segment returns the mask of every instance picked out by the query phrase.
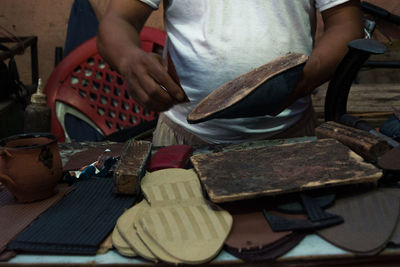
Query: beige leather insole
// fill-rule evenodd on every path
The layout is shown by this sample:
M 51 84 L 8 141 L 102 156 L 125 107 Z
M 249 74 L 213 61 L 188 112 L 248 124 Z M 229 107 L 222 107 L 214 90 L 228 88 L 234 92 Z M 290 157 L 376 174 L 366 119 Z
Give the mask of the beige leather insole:
M 139 236 L 154 254 L 157 257 L 167 262 L 176 263 L 186 263 L 197 264 L 209 261 L 219 253 L 228 234 L 232 225 L 232 216 L 227 212 L 206 201 L 204 198 L 198 178 L 194 170 L 174 169 L 165 169 L 146 174 L 142 181 L 142 190 L 150 206 L 135 225 Z

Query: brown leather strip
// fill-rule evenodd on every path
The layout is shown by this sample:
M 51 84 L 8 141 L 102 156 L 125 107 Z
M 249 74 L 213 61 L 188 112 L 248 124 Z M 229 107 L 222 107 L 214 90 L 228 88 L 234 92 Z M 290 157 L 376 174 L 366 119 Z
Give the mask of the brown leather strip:
M 58 192 L 51 197 L 43 200 L 24 204 L 18 203 L 15 199 L 10 203 L 10 194 L 8 190 L 4 190 L 0 192 L 0 226 L 0 253 L 4 250 L 8 242 L 10 241 L 18 234 L 28 226 L 30 225 L 32 221 L 36 219 L 39 215 L 45 211 L 55 203 L 61 199 L 64 195 L 73 190 L 73 187 L 68 187 L 64 185 L 61 185 L 57 187 Z
M 235 248 L 239 251 L 246 249 L 246 250 L 259 249 L 276 242 L 292 234 L 292 231 L 274 232 L 269 225 L 261 210 L 255 211 L 242 211 L 238 213 L 232 214 L 233 218 L 233 223 L 231 231 L 225 242 L 226 245 L 232 248 Z M 273 214 L 289 218 L 304 219 L 307 217 L 301 214 L 285 214 L 274 211 L 267 211 Z
M 237 250 L 248 249 L 257 249 L 271 243 L 276 241 L 292 233 L 291 231 L 283 232 L 273 232 L 269 226 L 261 210 L 256 212 L 252 212 L 236 214 L 233 214 L 233 223 L 231 231 L 225 243 L 228 247 L 239 249 Z
M 293 233 L 280 239 L 275 242 L 268 245 L 264 247 L 247 250 L 248 249 L 240 250 L 240 252 L 237 248 L 233 248 L 226 246 L 223 248 L 229 253 L 247 262 L 257 262 L 271 260 L 275 259 L 283 255 L 290 250 L 299 244 L 303 240 L 306 235 L 305 233 Z

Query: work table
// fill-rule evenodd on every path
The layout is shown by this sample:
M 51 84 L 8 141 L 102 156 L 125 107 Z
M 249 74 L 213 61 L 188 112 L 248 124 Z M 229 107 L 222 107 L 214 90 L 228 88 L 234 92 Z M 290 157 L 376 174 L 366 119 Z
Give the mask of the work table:
M 274 266 L 284 266 L 288 265 L 305 266 L 318 266 L 322 265 L 332 266 L 345 265 L 349 266 L 360 265 L 364 266 L 369 265 L 387 264 L 396 266 L 400 260 L 400 250 L 393 248 L 387 248 L 378 255 L 370 256 L 358 256 L 334 246 L 315 234 L 309 234 L 298 245 L 283 256 L 274 261 L 268 263 Z M 122 266 L 132 265 L 133 266 L 148 266 L 150 262 L 136 258 L 130 258 L 122 256 L 114 248 L 105 253 L 92 256 L 64 255 L 54 255 L 20 254 L 5 263 L 0 263 L 1 266 L 70 266 L 74 265 L 85 266 L 101 265 Z M 113 143 L 82 142 L 80 143 L 63 143 L 59 144 L 60 153 L 64 165 L 71 156 L 79 152 Z M 263 146 L 267 143 L 274 144 L 278 144 L 288 141 L 278 140 L 273 141 L 251 142 L 244 145 L 222 145 L 195 147 L 194 154 L 199 153 L 206 153 L 240 149 L 244 147 L 252 147 Z M 259 262 L 255 263 L 245 262 L 233 256 L 225 251 L 221 251 L 219 255 L 208 264 L 213 265 L 221 265 L 258 266 L 263 264 Z M 294 141 L 315 140 L 315 137 L 297 139 Z M 158 263 L 157 266 L 170 266 L 170 264 Z M 155 152 L 158 148 L 153 148 Z

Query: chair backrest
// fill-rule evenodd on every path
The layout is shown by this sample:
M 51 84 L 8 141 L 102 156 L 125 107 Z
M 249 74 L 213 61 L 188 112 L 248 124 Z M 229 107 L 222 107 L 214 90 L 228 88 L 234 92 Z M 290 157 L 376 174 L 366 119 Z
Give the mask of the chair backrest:
M 156 120 L 158 114 L 152 111 L 146 110 L 135 102 L 128 94 L 126 84 L 122 77 L 107 64 L 99 54 L 96 45 L 96 37 L 93 37 L 69 53 L 56 67 L 50 76 L 46 84 L 45 89 L 48 99 L 48 105 L 52 110 L 52 122 L 51 131 L 57 135 L 60 142 L 65 141 L 65 128 L 60 122 L 59 114 L 56 113 L 56 103 L 59 102 L 67 105 L 79 111 L 98 127 L 104 136 L 109 135 L 125 128 L 138 126 L 141 122 Z M 164 46 L 166 35 L 164 31 L 149 27 L 144 27 L 140 35 L 142 49 L 148 52 L 152 52 L 156 49 Z

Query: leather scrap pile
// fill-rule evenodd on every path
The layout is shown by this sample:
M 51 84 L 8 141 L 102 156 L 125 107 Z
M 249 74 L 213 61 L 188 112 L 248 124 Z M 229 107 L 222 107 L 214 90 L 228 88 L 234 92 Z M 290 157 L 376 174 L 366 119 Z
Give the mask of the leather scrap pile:
M 273 260 L 283 255 L 298 245 L 307 235 L 316 234 L 337 247 L 357 255 L 375 255 L 387 247 L 400 245 L 399 240 L 400 189 L 379 187 L 378 182 L 382 177 L 382 171 L 346 146 L 336 140 L 330 139 L 294 140 L 255 142 L 248 147 L 241 145 L 228 146 L 211 153 L 196 153 L 189 158 L 194 169 L 170 168 L 161 160 L 163 167 L 152 172 L 147 172 L 140 184 L 144 199 L 124 213 L 118 220 L 112 235 L 113 244 L 120 254 L 133 257 L 138 256 L 148 260 L 175 263 L 197 264 L 211 261 L 222 249 L 238 258 L 248 262 Z M 159 165 L 157 152 L 147 166 Z M 184 147 L 179 147 L 186 151 L 184 158 L 190 157 Z
M 398 152 L 392 150 L 381 140 L 334 123 L 329 123 L 316 130 L 321 139 L 297 143 L 279 144 L 273 147 L 262 145 L 246 149 L 237 147 L 210 154 L 199 154 L 191 157 L 191 161 L 210 199 L 230 212 L 233 217 L 233 225 L 224 247 L 225 251 L 245 261 L 253 262 L 271 260 L 283 255 L 299 244 L 307 235 L 315 234 L 337 247 L 356 255 L 376 255 L 386 248 L 399 246 L 400 190 L 398 186 L 390 187 L 382 181 L 382 169 L 386 171 L 400 168 L 399 161 L 393 158 Z M 330 138 L 322 137 L 329 132 Z
M 398 177 L 400 165 L 399 149 L 388 149 L 382 141 L 353 131 L 343 139 L 336 136 L 348 130 L 333 124 L 326 124 L 317 129 L 318 137 L 252 142 L 245 144 L 197 148 L 181 145 L 160 148 L 154 151 L 150 142 L 132 140 L 112 148 L 112 157 L 121 155 L 113 172 L 109 172 L 106 178 L 89 175 L 85 178 L 78 177 L 73 188 L 60 188 L 58 195 L 41 203 L 17 204 L 4 189 L 0 194 L 0 219 L 7 229 L 13 229 L 12 234 L 1 234 L 0 251 L 5 258 L 13 256 L 5 254 L 18 252 L 93 255 L 99 252 L 99 246 L 109 234 L 113 247 L 122 255 L 156 262 L 160 261 L 173 264 L 201 264 L 213 260 L 222 250 L 246 262 L 256 262 L 274 260 L 284 255 L 312 234 L 354 255 L 376 255 L 388 247 L 400 247 L 400 189 L 396 183 L 391 185 L 383 182 L 389 172 Z M 97 152 L 93 149 L 77 154 L 64 166 L 65 170 L 71 170 L 93 162 L 104 149 L 99 147 Z M 326 139 L 319 138 L 329 132 L 333 135 Z
M 251 208 L 247 208 L 250 203 L 237 206 L 224 207 L 233 215 L 233 224 L 232 229 L 225 243 L 224 250 L 245 261 L 250 262 L 273 260 L 285 254 L 298 245 L 307 235 L 316 234 L 331 244 L 355 255 L 376 255 L 386 248 L 399 246 L 400 227 L 399 222 L 400 192 L 399 188 L 360 187 L 354 187 L 352 192 L 345 190 L 336 194 L 330 194 L 318 196 L 312 196 L 314 204 L 320 207 L 313 206 L 314 212 L 310 212 L 302 198 L 290 203 L 280 204 L 286 202 L 278 200 L 251 202 Z M 318 221 L 316 214 L 323 215 L 327 214 L 338 219 L 333 223 L 329 223 L 329 216 L 321 216 Z
M 139 203 L 126 211 L 118 220 L 112 235 L 112 243 L 123 256 L 134 256 L 138 255 L 146 259 L 153 261 L 161 260 L 170 263 L 198 264 L 210 261 L 219 253 L 232 226 L 232 215 L 204 199 L 199 180 L 193 169 L 188 170 L 176 168 L 170 168 L 147 173 L 142 179 L 141 188 L 145 198 Z

